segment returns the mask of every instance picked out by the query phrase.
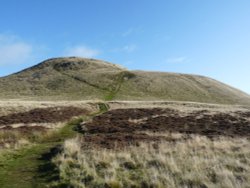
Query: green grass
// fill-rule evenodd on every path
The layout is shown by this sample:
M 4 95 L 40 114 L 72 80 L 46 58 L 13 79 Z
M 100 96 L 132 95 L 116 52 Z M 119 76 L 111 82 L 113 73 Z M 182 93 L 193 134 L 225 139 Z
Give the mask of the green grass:
M 104 100 L 110 101 L 114 99 L 115 99 L 116 96 L 125 81 L 125 80 L 130 79 L 135 77 L 136 76 L 132 73 L 128 71 L 123 71 L 119 73 L 114 77 L 114 81 L 110 87 L 109 85 L 109 91 L 110 91 L 104 98 Z
M 98 114 L 106 112 L 109 108 L 108 104 L 102 103 L 97 103 L 99 111 L 83 117 L 73 119 L 63 127 L 61 129 L 43 137 L 39 137 L 38 139 L 34 140 L 34 144 L 27 147 L 15 150 L 6 151 L 0 154 L 0 188 L 31 188 L 36 187 L 41 188 L 45 187 L 58 178 L 58 173 L 55 167 L 51 162 L 52 157 L 60 150 L 60 146 L 63 144 L 66 139 L 69 139 L 74 137 L 78 134 L 76 130 L 80 123 L 89 119 L 93 117 Z
M 73 120 L 58 131 L 43 139 L 37 140 L 37 143 L 29 147 L 13 151 L 9 151 L 4 153 L 0 155 L 0 188 L 13 188 L 18 187 L 18 188 L 41 187 L 45 187 L 46 184 L 54 178 L 56 178 L 56 174 L 53 170 L 53 164 L 52 167 L 48 157 L 52 154 L 51 149 L 55 148 L 63 143 L 65 139 L 74 137 L 77 133 L 72 129 L 76 126 L 82 121 L 82 118 L 78 118 Z
M 101 114 L 99 113 L 103 113 L 109 110 L 109 108 L 110 108 L 108 104 L 104 103 L 98 103 L 99 112 L 97 113 Z
M 45 61 L 35 66 L 15 74 L 0 78 L 0 99 L 7 99 L 42 100 L 90 100 L 94 99 L 101 100 L 139 100 L 141 101 L 150 100 L 185 101 L 225 104 L 250 104 L 250 96 L 238 90 L 213 79 L 202 76 L 162 72 L 130 71 L 115 65 L 98 60 L 79 58 L 58 58 Z

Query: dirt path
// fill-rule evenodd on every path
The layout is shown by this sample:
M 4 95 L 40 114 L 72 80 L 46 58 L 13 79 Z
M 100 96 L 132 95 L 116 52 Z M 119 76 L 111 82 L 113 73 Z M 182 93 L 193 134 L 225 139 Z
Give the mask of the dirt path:
M 77 136 L 76 127 L 83 121 L 82 117 L 77 119 L 75 119 L 67 124 L 57 132 L 52 135 L 28 148 L 21 149 L 16 151 L 11 151 L 0 155 L 0 188 L 7 188 L 43 188 L 54 180 L 58 179 L 58 174 L 50 159 L 59 151 L 61 146 L 65 140 Z M 83 119 L 88 119 L 93 117 L 108 110 L 107 104 L 98 103 L 99 111 L 89 115 L 85 115 Z M 21 117 L 25 116 L 23 113 Z
M 31 147 L 25 149 L 21 149 L 17 151 L 6 153 L 2 156 L 0 156 L 0 188 L 17 188 L 44 187 L 51 179 L 57 177 L 52 177 L 49 173 L 47 174 L 44 172 L 48 172 L 53 169 L 50 163 L 49 158 L 43 157 L 48 155 L 51 151 L 52 148 L 56 148 L 57 146 L 62 144 L 64 140 L 73 137 L 77 134 L 72 128 L 80 123 L 80 119 L 77 120 L 79 121 L 75 121 L 68 124 L 59 131 L 49 138 L 38 143 Z
M 195 134 L 204 135 L 209 137 L 218 136 L 228 136 L 250 137 L 250 111 L 235 111 L 233 115 L 219 112 L 215 114 L 205 110 L 201 110 L 185 114 L 181 114 L 178 110 L 174 110 L 170 108 L 134 109 L 121 109 L 108 111 L 109 105 L 102 103 L 98 103 L 99 111 L 90 115 L 86 115 L 86 118 L 93 118 L 93 120 L 82 125 L 83 136 L 88 146 L 92 144 L 99 147 L 112 148 L 115 146 L 124 146 L 142 141 L 157 141 L 162 139 L 161 137 L 148 134 L 144 131 L 153 132 L 162 132 L 166 131 L 175 132 L 179 132 L 187 134 Z M 81 119 L 77 119 L 69 123 L 50 137 L 43 140 L 28 148 L 16 151 L 9 152 L 4 155 L 0 155 L 0 188 L 22 188 L 45 187 L 52 181 L 58 179 L 58 174 L 50 160 L 60 149 L 60 145 L 67 139 L 75 137 L 78 133 L 72 129 L 80 126 Z M 16 116 L 16 122 L 23 118 L 28 121 L 26 117 L 26 113 Z M 5 121 L 10 121 L 11 118 L 4 118 Z M 37 114 L 36 111 L 32 114 Z

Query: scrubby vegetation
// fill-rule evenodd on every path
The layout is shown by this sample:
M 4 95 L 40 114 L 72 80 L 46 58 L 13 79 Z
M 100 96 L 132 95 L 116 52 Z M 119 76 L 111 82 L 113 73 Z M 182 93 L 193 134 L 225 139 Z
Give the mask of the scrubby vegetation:
M 52 135 L 58 130 L 55 129 L 60 129 L 63 125 L 73 117 L 87 114 L 89 111 L 85 109 L 73 107 L 55 107 L 53 108 L 50 107 L 46 108 L 35 108 L 29 111 L 23 112 L 13 113 L 6 115 L 0 116 L 0 149 L 13 148 L 18 148 L 23 145 L 27 145 L 30 143 L 35 143 Z
M 134 188 L 138 187 L 147 188 L 190 188 L 223 187 L 227 188 L 234 187 L 244 188 L 250 185 L 250 169 L 249 108 L 236 106 L 224 106 L 187 103 L 145 103 L 139 108 L 134 106 L 143 104 L 112 102 L 106 103 L 95 101 L 88 104 L 81 104 L 88 106 L 88 114 L 73 119 L 65 125 L 57 126 L 53 131 L 43 124 L 36 126 L 31 125 L 32 121 L 32 114 L 41 114 L 28 109 L 22 112 L 23 107 L 8 108 L 7 112 L 3 114 L 0 136 L 0 144 L 2 148 L 0 152 L 0 187 L 7 188 L 56 187 L 67 188 L 94 188 L 98 187 L 103 188 Z M 6 117 L 16 118 L 14 123 L 26 122 L 28 116 L 29 121 L 22 127 L 11 125 Z M 151 108 L 155 105 L 166 105 L 162 108 Z M 123 109 L 111 110 L 120 107 L 127 108 L 130 104 L 130 109 Z M 38 118 L 39 122 L 45 122 Z
M 82 121 L 87 120 L 93 116 L 104 112 L 108 109 L 108 105 L 101 103 L 93 104 L 92 108 L 87 108 L 91 106 L 85 105 L 87 110 L 83 110 L 82 116 L 79 116 L 68 119 L 68 123 L 58 122 L 59 126 L 53 125 L 55 129 L 47 129 L 45 124 L 38 126 L 30 126 L 30 124 L 24 124 L 20 127 L 14 128 L 8 125 L 1 127 L 0 132 L 0 188 L 12 188 L 16 187 L 21 188 L 28 188 L 39 187 L 43 188 L 48 186 L 52 180 L 58 179 L 58 174 L 54 164 L 51 163 L 51 158 L 60 151 L 60 147 L 66 139 L 74 138 L 77 134 L 77 129 Z M 19 119 L 12 115 L 10 117 L 16 118 L 15 121 L 20 120 L 25 117 L 28 112 L 30 116 L 30 120 L 38 120 L 32 116 L 38 113 L 29 113 L 31 112 L 35 112 L 31 110 L 21 114 Z M 58 111 L 57 115 L 61 116 L 62 115 L 61 111 Z M 77 108 L 73 108 L 74 115 L 77 115 L 74 110 Z M 47 116 L 43 116 L 44 120 L 45 120 Z M 1 121 L 2 124 L 7 121 Z M 4 118 L 1 120 L 9 120 Z M 67 110 L 68 113 L 71 110 Z M 8 116 L 2 116 L 5 117 L 10 116 L 6 114 Z M 51 123 L 50 126 L 53 126 Z
M 24 146 L 30 145 L 35 142 L 45 137 L 50 134 L 51 134 L 51 131 L 46 133 L 43 131 L 35 130 L 24 133 L 19 130 L 12 129 L 10 130 L 0 130 L 0 153 L 4 151 L 2 150 L 9 149 L 18 149 Z
M 61 128 L 57 130 L 50 131 L 46 133 L 32 134 L 26 135 L 26 137 L 22 134 L 16 132 L 12 130 L 13 132 L 9 132 L 8 135 L 1 134 L 3 140 L 3 136 L 11 138 L 16 141 L 14 145 L 8 145 L 10 146 L 0 150 L 0 187 L 8 187 L 12 188 L 16 187 L 21 188 L 28 188 L 39 187 L 43 188 L 47 186 L 48 182 L 52 179 L 57 176 L 57 172 L 53 170 L 49 156 L 50 150 L 54 148 L 63 143 L 65 139 L 73 138 L 77 133 L 73 130 L 83 119 L 81 118 L 75 118 Z
M 213 140 L 206 137 L 193 135 L 187 141 L 184 134 L 166 134 L 167 137 L 178 138 L 177 142 L 141 143 L 137 146 L 130 146 L 122 149 L 82 148 L 82 140 L 79 138 L 67 140 L 64 145 L 63 153 L 54 158 L 54 162 L 58 167 L 60 174 L 60 182 L 54 183 L 54 186 L 77 187 L 87 187 L 91 188 L 98 187 L 108 187 L 112 188 L 125 187 L 202 187 L 226 187 L 224 188 L 246 187 L 250 185 L 250 143 L 249 139 L 239 138 L 219 137 Z

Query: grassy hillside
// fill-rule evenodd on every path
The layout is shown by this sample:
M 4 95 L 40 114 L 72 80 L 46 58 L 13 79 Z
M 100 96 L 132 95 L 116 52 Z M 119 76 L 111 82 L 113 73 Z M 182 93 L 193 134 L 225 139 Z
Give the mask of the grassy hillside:
M 250 104 L 250 96 L 234 88 L 207 77 L 193 75 L 157 72 L 133 71 L 129 71 L 119 66 L 99 60 L 70 57 L 71 58 L 58 58 L 47 60 L 37 65 L 12 75 L 0 78 L 0 98 L 11 99 L 15 98 L 41 100 L 86 100 L 90 99 L 113 100 L 165 100 L 188 101 L 230 104 Z

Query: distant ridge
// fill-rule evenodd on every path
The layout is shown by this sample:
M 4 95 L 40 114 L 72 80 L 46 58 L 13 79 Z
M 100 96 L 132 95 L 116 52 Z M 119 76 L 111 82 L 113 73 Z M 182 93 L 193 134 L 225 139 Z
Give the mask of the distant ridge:
M 237 104 L 250 105 L 250 96 L 243 92 L 218 81 L 207 77 L 194 75 L 160 72 L 130 71 L 120 66 L 100 60 L 74 57 L 68 57 L 66 58 L 57 58 L 49 59 L 29 68 L 8 76 L 0 78 L 0 99 L 16 99 L 39 100 L 91 100 L 95 99 L 100 100 L 154 100 L 187 101 L 223 104 Z

